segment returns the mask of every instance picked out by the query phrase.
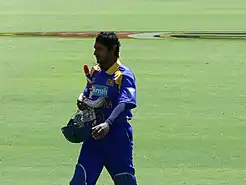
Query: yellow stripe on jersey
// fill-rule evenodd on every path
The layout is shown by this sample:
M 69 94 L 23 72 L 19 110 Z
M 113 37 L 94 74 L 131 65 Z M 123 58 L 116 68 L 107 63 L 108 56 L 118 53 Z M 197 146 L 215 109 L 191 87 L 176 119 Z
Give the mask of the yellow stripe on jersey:
M 116 62 L 105 72 L 109 75 L 113 75 L 116 71 L 118 71 L 121 64 L 118 58 L 117 62 Z
M 120 88 L 122 83 L 122 79 L 123 75 L 122 77 L 122 72 L 119 70 L 115 72 L 115 81 L 118 86 L 119 90 Z

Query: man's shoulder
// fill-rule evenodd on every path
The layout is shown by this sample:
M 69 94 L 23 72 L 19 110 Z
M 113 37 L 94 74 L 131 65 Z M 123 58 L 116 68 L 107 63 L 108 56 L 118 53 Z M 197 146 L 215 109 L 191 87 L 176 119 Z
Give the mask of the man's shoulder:
M 123 64 L 122 63 L 119 67 L 119 71 L 121 72 L 122 76 L 125 76 L 135 79 L 135 75 L 131 68 L 130 68 L 127 66 Z

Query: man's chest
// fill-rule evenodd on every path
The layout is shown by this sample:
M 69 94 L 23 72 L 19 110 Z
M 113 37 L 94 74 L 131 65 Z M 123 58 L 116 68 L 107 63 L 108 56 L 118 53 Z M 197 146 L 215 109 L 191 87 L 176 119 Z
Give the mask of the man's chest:
M 115 77 L 113 75 L 111 76 L 104 74 L 100 74 L 98 73 L 97 75 L 96 73 L 92 79 L 92 96 L 101 97 L 113 98 L 113 97 L 117 96 L 118 92 L 118 85 L 115 80 Z

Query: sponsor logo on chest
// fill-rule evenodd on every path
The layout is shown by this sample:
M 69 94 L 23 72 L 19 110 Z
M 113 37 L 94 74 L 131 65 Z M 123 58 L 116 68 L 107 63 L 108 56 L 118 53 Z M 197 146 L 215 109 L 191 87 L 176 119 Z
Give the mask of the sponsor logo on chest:
M 107 86 L 99 85 L 93 85 L 92 88 L 92 96 L 105 97 L 109 96 L 108 95 L 108 87 Z

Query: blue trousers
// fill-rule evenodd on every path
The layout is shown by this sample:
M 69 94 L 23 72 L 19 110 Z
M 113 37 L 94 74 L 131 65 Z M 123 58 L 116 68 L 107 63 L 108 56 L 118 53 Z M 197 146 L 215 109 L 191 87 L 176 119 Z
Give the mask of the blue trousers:
M 103 139 L 99 140 L 95 140 L 91 138 L 83 143 L 75 170 L 74 174 L 70 183 L 70 185 L 95 185 L 102 171 L 103 167 L 108 171 L 113 181 L 117 175 L 122 174 L 126 174 L 131 175 L 135 182 L 136 181 L 135 174 L 135 170 L 133 164 L 133 159 L 132 155 L 133 149 L 133 134 L 132 129 L 129 123 L 116 127 L 113 127 L 107 135 Z M 132 184 L 136 185 L 136 183 Z

